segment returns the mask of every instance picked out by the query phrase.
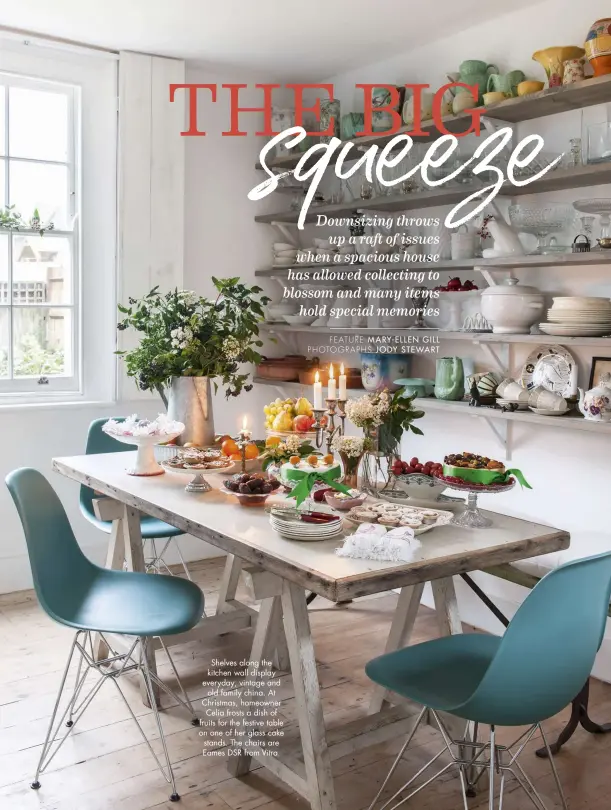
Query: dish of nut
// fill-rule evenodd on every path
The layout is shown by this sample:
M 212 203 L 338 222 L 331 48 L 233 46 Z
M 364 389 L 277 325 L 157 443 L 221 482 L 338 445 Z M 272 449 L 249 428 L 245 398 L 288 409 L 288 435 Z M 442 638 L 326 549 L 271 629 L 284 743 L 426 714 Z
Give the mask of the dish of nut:
M 280 480 L 268 478 L 264 473 L 257 473 L 253 474 L 237 474 L 228 479 L 223 482 L 223 486 L 227 491 L 235 494 L 250 495 L 268 495 L 277 490 L 280 486 Z
M 434 528 L 449 523 L 454 513 L 445 510 L 429 509 L 421 507 L 411 507 L 384 502 L 370 502 L 352 509 L 345 515 L 348 521 L 359 524 L 367 522 L 380 524 L 390 528 L 405 526 L 412 528 L 416 535 L 421 534 Z
M 184 448 L 179 451 L 176 456 L 164 460 L 163 465 L 169 469 L 193 471 L 204 470 L 222 470 L 233 466 L 233 461 L 223 455 L 219 449 L 211 448 Z
M 452 454 L 445 456 L 444 461 L 446 465 L 471 469 L 492 470 L 497 470 L 500 472 L 504 470 L 504 463 L 484 456 L 480 456 L 472 453 L 464 452 L 460 454 Z

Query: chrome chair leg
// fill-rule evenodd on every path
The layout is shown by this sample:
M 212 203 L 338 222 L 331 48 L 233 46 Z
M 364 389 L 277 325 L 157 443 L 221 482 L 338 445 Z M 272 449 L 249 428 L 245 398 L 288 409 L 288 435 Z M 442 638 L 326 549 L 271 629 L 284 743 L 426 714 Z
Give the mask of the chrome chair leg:
M 175 802 L 179 800 L 173 771 L 157 705 L 154 696 L 153 682 L 164 690 L 174 701 L 187 709 L 191 715 L 193 725 L 199 726 L 199 721 L 165 644 L 161 641 L 177 681 L 182 697 L 174 692 L 149 669 L 145 652 L 152 640 L 147 638 L 135 638 L 126 652 L 120 653 L 115 650 L 110 639 L 102 637 L 109 653 L 105 659 L 96 661 L 94 654 L 92 632 L 79 630 L 75 635 L 63 675 L 36 771 L 31 787 L 36 790 L 41 787 L 39 777 L 45 771 L 104 683 L 108 681 L 114 684 L 163 776 L 173 789 L 169 800 Z M 160 761 L 118 682 L 123 674 L 141 673 L 149 697 L 164 752 L 165 766 Z M 80 655 L 74 689 L 67 705 L 58 721 L 59 709 L 72 662 L 76 653 Z M 84 682 L 92 669 L 97 673 L 98 678 L 82 698 Z M 68 716 L 67 730 L 60 735 L 60 728 Z
M 558 793 L 562 804 L 563 810 L 568 810 L 568 807 L 566 799 L 559 777 L 555 763 L 553 754 L 541 724 L 537 724 L 545 746 Z
M 158 553 L 157 548 L 157 544 L 155 538 L 150 538 L 143 541 L 145 552 L 145 569 L 146 573 L 157 574 L 163 573 L 174 576 L 173 572 L 165 561 L 165 555 L 171 543 L 176 550 L 186 578 L 192 581 L 190 572 L 182 554 L 177 537 L 170 537 L 165 540 L 164 545 Z M 150 546 L 150 552 L 146 556 L 146 548 L 147 542 Z
M 489 773 L 489 810 L 494 810 L 494 774 L 497 766 L 496 761 L 495 729 L 496 727 L 492 726 L 490 728 L 490 750 Z

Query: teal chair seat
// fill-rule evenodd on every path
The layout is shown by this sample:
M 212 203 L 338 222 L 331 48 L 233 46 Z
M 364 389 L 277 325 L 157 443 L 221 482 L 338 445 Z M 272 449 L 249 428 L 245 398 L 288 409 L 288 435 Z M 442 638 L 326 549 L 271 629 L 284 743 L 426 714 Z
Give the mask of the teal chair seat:
M 189 580 L 162 575 L 151 577 L 147 574 L 118 571 L 111 571 L 93 566 L 93 570 L 66 601 L 64 615 L 55 617 L 58 621 L 76 629 L 147 637 L 171 635 L 187 631 L 197 624 L 203 613 L 203 592 Z
M 154 517 L 147 515 L 141 515 L 140 523 L 141 533 L 144 540 L 160 539 L 178 536 L 184 534 L 183 531 Z M 83 497 L 81 496 L 80 504 L 83 515 L 94 525 L 106 533 L 110 533 L 112 528 L 112 522 L 99 520 L 95 515 L 93 511 L 93 507 L 91 504 L 91 511 L 85 506 Z M 90 503 L 92 498 L 88 498 Z M 87 489 L 85 486 L 81 489 Z
M 443 711 L 451 711 L 462 705 L 476 690 L 498 650 L 501 640 L 497 637 L 474 633 L 460 636 L 456 635 L 412 646 L 370 661 L 366 666 L 366 673 L 370 679 L 391 691 L 404 696 L 428 707 Z

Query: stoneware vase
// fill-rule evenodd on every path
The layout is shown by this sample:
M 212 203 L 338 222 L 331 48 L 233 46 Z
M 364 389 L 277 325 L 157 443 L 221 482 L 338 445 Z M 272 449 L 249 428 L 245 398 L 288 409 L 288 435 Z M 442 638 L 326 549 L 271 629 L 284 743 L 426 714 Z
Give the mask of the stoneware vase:
M 564 61 L 563 87 L 578 82 L 583 81 L 585 77 L 584 68 L 584 62 L 582 58 L 577 59 L 571 59 Z
M 210 378 L 205 377 L 172 377 L 168 400 L 168 415 L 170 419 L 182 422 L 186 427 L 177 440 L 177 444 L 182 445 L 188 442 L 200 447 L 206 447 L 214 444 L 215 435 L 212 402 L 212 394 Z
M 601 19 L 593 23 L 587 35 L 585 43 L 585 50 L 586 56 L 592 67 L 595 76 L 601 76 L 611 73 L 611 17 Z
M 578 59 L 582 58 L 585 54 L 584 49 L 576 46 L 556 46 L 537 51 L 532 56 L 533 60 L 538 62 L 544 69 L 548 78 L 549 88 L 562 86 L 564 71 L 564 64 L 567 60 Z
M 459 400 L 463 398 L 464 394 L 464 372 L 461 358 L 457 357 L 444 357 L 437 359 L 436 364 L 435 396 L 437 399 L 450 400 Z
M 364 454 L 357 456 L 349 456 L 340 450 L 339 454 L 342 463 L 343 473 L 342 483 L 346 486 L 352 489 L 358 489 L 358 471 Z

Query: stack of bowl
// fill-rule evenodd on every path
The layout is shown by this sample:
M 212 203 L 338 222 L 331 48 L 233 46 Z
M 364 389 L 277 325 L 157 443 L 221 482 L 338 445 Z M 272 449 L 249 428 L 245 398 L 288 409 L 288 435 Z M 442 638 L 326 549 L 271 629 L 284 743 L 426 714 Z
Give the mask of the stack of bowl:
M 273 242 L 273 265 L 277 267 L 290 267 L 295 264 L 298 252 L 298 248 L 296 246 L 289 243 L 281 242 Z
M 594 337 L 611 334 L 611 299 L 602 297 L 559 297 L 553 298 L 553 305 L 548 311 L 548 322 L 539 324 L 541 331 L 549 335 Z

